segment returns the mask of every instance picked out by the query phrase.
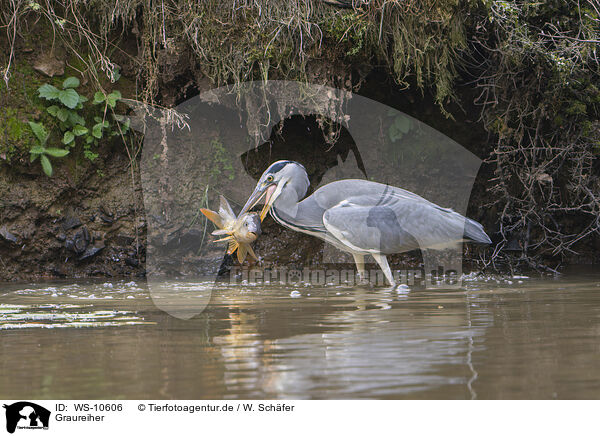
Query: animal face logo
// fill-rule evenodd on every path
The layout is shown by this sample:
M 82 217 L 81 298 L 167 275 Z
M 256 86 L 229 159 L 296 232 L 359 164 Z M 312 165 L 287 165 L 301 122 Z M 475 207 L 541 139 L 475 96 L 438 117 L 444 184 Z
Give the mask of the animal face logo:
M 48 429 L 51 412 L 43 407 L 31 402 L 21 401 L 23 402 L 17 402 L 10 405 L 2 405 L 6 410 L 6 428 L 9 433 L 14 433 L 17 428 L 34 429 Z

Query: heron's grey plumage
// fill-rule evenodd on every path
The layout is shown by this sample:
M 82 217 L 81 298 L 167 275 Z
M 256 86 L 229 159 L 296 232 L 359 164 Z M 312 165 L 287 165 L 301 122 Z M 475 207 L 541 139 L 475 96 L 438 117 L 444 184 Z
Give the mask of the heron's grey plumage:
M 485 244 L 491 242 L 480 224 L 449 209 L 443 208 L 409 191 L 388 185 L 361 179 L 349 179 L 332 182 L 318 189 L 310 196 L 304 199 L 309 186 L 308 178 L 304 167 L 293 161 L 281 161 L 273 164 L 262 176 L 256 188 L 265 184 L 269 175 L 277 174 L 278 192 L 269 211 L 274 219 L 284 226 L 319 237 L 341 249 L 353 253 L 360 273 L 360 261 L 368 254 L 373 255 L 384 271 L 389 281 L 393 283 L 385 255 L 426 248 L 439 249 L 456 245 L 465 239 Z

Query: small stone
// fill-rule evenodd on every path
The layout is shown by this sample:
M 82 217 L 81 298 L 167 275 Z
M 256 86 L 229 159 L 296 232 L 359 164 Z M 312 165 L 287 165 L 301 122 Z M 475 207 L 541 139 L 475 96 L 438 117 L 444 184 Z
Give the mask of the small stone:
M 53 275 L 58 277 L 63 278 L 67 276 L 67 274 L 63 267 L 59 266 L 52 266 L 50 269 L 50 271 Z
M 114 243 L 119 246 L 127 246 L 131 245 L 135 241 L 135 237 L 127 235 L 121 234 L 119 234 L 114 237 Z
M 113 218 L 114 216 L 114 214 L 106 209 L 102 204 L 98 209 L 100 213 L 101 214 L 109 218 Z
M 6 240 L 6 241 L 14 243 L 17 243 L 17 238 L 13 234 L 9 232 L 6 226 L 2 226 L 1 228 L 0 226 L 0 236 Z
M 64 219 L 64 220 L 61 225 L 64 231 L 67 231 L 74 228 L 81 226 L 82 223 L 78 217 L 69 216 Z
M 125 263 L 130 266 L 134 267 L 138 267 L 139 265 L 139 261 L 135 258 L 129 257 L 125 259 Z
M 44 53 L 37 59 L 33 66 L 35 70 L 49 77 L 60 76 L 64 75 L 65 62 L 56 58 L 53 54 L 49 53 Z
M 114 221 L 115 220 L 106 215 L 102 214 L 98 215 L 103 222 L 103 223 L 108 224 L 112 224 Z
M 536 175 L 535 178 L 538 182 L 547 183 L 552 183 L 553 181 L 553 177 L 546 173 L 540 173 Z

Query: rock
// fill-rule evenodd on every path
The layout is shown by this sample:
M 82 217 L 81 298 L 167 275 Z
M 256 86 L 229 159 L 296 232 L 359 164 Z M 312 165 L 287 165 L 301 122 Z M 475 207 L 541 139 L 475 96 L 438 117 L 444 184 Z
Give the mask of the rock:
M 81 226 L 82 222 L 81 221 L 78 217 L 68 216 L 63 221 L 61 225 L 61 226 L 65 232 L 71 229 Z
M 538 182 L 547 183 L 552 183 L 553 181 L 553 177 L 546 173 L 540 173 L 536 175 L 535 178 Z
M 119 234 L 115 236 L 113 240 L 115 245 L 120 246 L 129 246 L 134 243 L 136 237 L 122 234 Z
M 101 220 L 102 220 L 104 224 L 112 224 L 114 221 L 115 220 L 106 215 L 102 214 L 99 215 L 99 216 Z
M 63 278 L 67 276 L 67 272 L 65 270 L 62 266 L 52 266 L 50 269 L 50 271 L 53 275 L 58 277 Z
M 105 248 L 105 247 L 106 246 L 102 245 L 97 247 L 95 246 L 88 247 L 79 258 L 79 260 L 84 260 L 92 257 L 99 253 L 99 252 Z
M 52 53 L 44 53 L 36 60 L 33 66 L 35 70 L 49 77 L 60 76 L 64 74 L 65 62 L 56 58 Z
M 134 267 L 138 267 L 139 265 L 139 260 L 133 257 L 129 257 L 125 259 L 125 263 L 130 266 Z
M 511 239 L 505 246 L 502 251 L 519 251 L 517 252 L 523 251 L 523 247 L 522 247 L 520 242 L 516 239 Z
M 88 231 L 87 227 L 83 227 L 80 233 L 81 233 L 82 237 L 89 243 L 91 240 L 90 235 Z
M 90 275 L 100 276 L 113 277 L 113 275 L 110 271 L 101 269 L 95 269 L 90 271 Z
M 60 242 L 65 242 L 67 238 L 65 234 L 64 233 L 60 233 L 56 235 L 57 240 L 62 241 Z
M 98 209 L 100 213 L 108 217 L 113 218 L 114 216 L 114 214 L 107 209 L 102 205 L 100 205 Z
M 111 224 L 115 221 L 114 214 L 109 211 L 102 205 L 98 208 L 99 213 L 98 216 L 104 224 Z
M 76 234 L 73 238 L 65 242 L 65 247 L 70 250 L 76 253 L 76 254 L 80 254 L 84 253 L 91 240 L 87 227 L 83 227 L 81 231 Z
M 0 226 L 0 236 L 8 242 L 17 243 L 17 238 L 13 234 L 9 232 L 6 226 L 2 226 L 1 228 Z

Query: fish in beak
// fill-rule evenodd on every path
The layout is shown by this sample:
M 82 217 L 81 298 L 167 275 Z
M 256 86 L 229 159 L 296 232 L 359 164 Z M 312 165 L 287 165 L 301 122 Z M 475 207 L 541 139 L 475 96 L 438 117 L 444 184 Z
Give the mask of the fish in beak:
M 264 205 L 260 213 L 260 220 L 263 221 L 267 214 L 274 200 L 273 194 L 277 187 L 276 184 L 262 186 L 258 185 L 257 186 L 254 191 L 248 199 L 246 203 L 242 209 L 241 214 L 245 213 L 259 203 L 264 199 Z
M 237 250 L 237 259 L 242 264 L 248 254 L 256 260 L 258 259 L 250 244 L 256 240 L 261 233 L 261 221 L 258 214 L 242 212 L 236 217 L 227 200 L 221 195 L 219 211 L 217 212 L 203 208 L 199 209 L 205 216 L 217 226 L 217 230 L 212 232 L 213 235 L 224 235 L 224 237 L 213 242 L 228 242 L 228 248 L 227 253 L 232 256 Z

